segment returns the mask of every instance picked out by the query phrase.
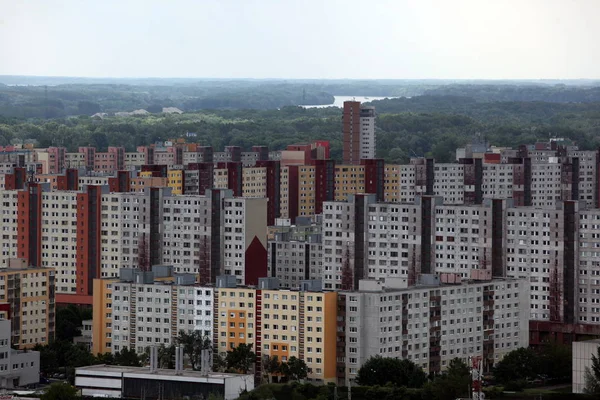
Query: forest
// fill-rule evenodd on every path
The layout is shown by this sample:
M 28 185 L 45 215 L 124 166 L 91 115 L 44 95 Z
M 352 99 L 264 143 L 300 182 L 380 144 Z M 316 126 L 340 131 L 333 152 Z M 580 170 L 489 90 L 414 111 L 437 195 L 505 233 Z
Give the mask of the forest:
M 412 96 L 373 101 L 377 111 L 377 156 L 391 163 L 406 163 L 410 157 L 431 156 L 442 162 L 454 161 L 454 149 L 481 136 L 496 146 L 515 146 L 556 137 L 569 138 L 585 150 L 600 148 L 600 99 L 594 99 L 599 87 L 584 85 L 517 85 L 510 83 L 493 85 L 449 84 L 435 88 L 432 82 L 395 83 L 375 81 L 373 92 L 388 86 L 387 93 L 404 90 L 413 91 Z M 39 147 L 64 146 L 73 152 L 80 146 L 94 145 L 101 151 L 112 145 L 124 146 L 130 152 L 137 146 L 185 136 L 187 132 L 196 132 L 194 140 L 219 150 L 228 145 L 236 145 L 248 150 L 253 145 L 268 145 L 271 150 L 279 150 L 289 144 L 317 139 L 331 140 L 333 158 L 341 160 L 341 109 L 333 107 L 308 109 L 294 105 L 266 105 L 259 107 L 212 107 L 196 97 L 197 103 L 180 115 L 158 113 L 142 116 L 92 118 L 88 115 L 49 118 L 39 117 L 17 117 L 0 109 L 0 146 L 34 140 Z M 297 102 L 313 93 L 320 93 L 328 85 L 344 85 L 343 81 L 277 83 L 261 81 L 250 81 L 230 89 L 231 101 L 253 102 L 235 91 L 245 90 L 260 97 L 276 98 L 290 88 L 298 94 Z M 101 102 L 100 110 L 106 110 L 112 101 L 110 96 L 102 97 L 92 85 L 85 84 L 86 90 L 69 89 L 81 96 L 89 96 L 87 100 L 76 100 L 84 97 L 75 97 L 73 102 Z M 187 92 L 190 84 L 175 83 L 170 87 L 157 88 L 155 93 Z M 556 101 L 544 97 L 551 90 L 562 91 L 564 87 L 570 101 Z M 4 86 L 0 90 L 0 105 L 6 92 L 17 88 L 42 91 L 41 87 Z M 215 93 L 208 85 L 223 86 L 223 82 L 215 81 L 193 90 Z M 155 86 L 138 86 L 139 96 L 143 89 L 151 92 Z M 365 82 L 353 80 L 345 90 L 354 85 L 361 87 Z M 119 84 L 114 92 L 114 98 L 120 97 Z M 70 102 L 68 94 L 63 94 L 63 102 Z M 144 102 L 156 101 L 157 95 Z M 15 104 L 11 106 L 17 109 L 26 108 Z M 93 107 L 86 103 L 76 107 Z M 164 102 L 165 106 L 175 104 Z
M 83 115 L 92 115 L 99 112 L 111 113 L 132 111 L 141 109 L 161 111 L 163 107 L 176 107 L 184 111 L 193 111 L 205 109 L 275 109 L 287 106 L 332 104 L 335 95 L 396 96 L 412 96 L 421 94 L 426 90 L 437 86 L 419 81 L 326 81 L 306 80 L 302 81 L 268 80 L 187 80 L 183 79 L 161 80 L 157 79 L 139 80 L 124 79 L 108 80 L 60 79 L 54 78 L 0 77 L 0 115 L 21 118 L 56 118 Z

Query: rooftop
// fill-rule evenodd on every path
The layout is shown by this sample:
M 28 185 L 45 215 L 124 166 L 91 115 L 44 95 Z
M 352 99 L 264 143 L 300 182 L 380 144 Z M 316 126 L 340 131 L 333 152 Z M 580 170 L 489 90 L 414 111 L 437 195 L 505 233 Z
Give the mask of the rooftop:
M 243 376 L 247 376 L 254 377 L 251 375 L 238 374 L 230 373 L 223 373 L 211 372 L 207 375 L 203 375 L 200 371 L 184 370 L 178 373 L 175 369 L 158 369 L 152 373 L 148 367 L 130 367 L 107 365 L 91 365 L 93 366 L 78 367 L 77 371 L 103 372 L 112 373 L 121 373 L 144 374 L 161 376 L 182 376 L 190 378 L 203 378 L 224 379 Z

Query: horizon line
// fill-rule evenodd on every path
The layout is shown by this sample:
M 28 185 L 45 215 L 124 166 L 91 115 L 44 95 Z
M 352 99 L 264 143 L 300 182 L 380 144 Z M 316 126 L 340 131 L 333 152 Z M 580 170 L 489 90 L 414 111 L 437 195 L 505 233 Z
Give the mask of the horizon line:
M 319 78 L 297 77 L 293 78 L 271 77 L 263 77 L 259 78 L 253 77 L 200 77 L 186 76 L 182 77 L 172 76 L 167 77 L 155 76 L 96 76 L 74 75 L 33 75 L 27 74 L 23 75 L 13 74 L 0 74 L 0 78 L 5 77 L 44 78 L 59 78 L 82 79 L 101 79 L 105 80 L 112 79 L 153 79 L 158 80 L 162 79 L 201 80 L 297 80 L 334 81 L 338 80 L 349 81 L 442 81 L 600 81 L 600 77 L 596 78 L 348 78 L 344 77 L 336 78 Z

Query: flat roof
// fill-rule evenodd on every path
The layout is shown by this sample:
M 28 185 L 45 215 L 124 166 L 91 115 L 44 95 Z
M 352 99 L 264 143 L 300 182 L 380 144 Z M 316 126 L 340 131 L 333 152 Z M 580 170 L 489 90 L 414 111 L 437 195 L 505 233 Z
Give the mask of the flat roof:
M 0 265 L 0 273 L 9 272 L 39 272 L 41 271 L 46 272 L 51 271 L 55 271 L 55 268 L 51 267 L 38 267 L 34 266 L 24 267 L 10 267 L 6 265 L 2 265 L 1 267 Z
M 188 370 L 183 370 L 178 374 L 175 369 L 158 369 L 152 373 L 148 367 L 131 367 L 107 365 L 93 365 L 89 366 L 75 368 L 77 372 L 83 370 L 93 372 L 121 373 L 142 374 L 146 374 L 156 376 L 182 376 L 192 378 L 201 378 L 224 379 L 237 377 L 254 376 L 250 374 L 243 374 L 227 373 L 211 372 L 207 375 L 202 374 L 200 371 Z
M 573 342 L 576 343 L 591 343 L 600 344 L 600 339 L 591 339 L 593 340 L 579 341 Z

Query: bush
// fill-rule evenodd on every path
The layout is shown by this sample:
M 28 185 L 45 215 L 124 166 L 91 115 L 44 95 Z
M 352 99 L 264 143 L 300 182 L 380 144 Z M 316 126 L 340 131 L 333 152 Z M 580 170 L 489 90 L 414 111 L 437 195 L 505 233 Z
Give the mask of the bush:
M 514 380 L 510 381 L 505 384 L 504 389 L 506 391 L 515 391 L 519 392 L 523 390 L 526 386 L 527 384 L 526 380 L 522 379 L 518 380 Z

